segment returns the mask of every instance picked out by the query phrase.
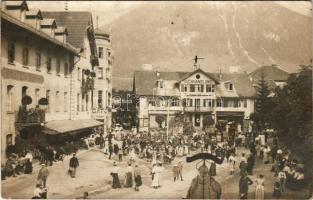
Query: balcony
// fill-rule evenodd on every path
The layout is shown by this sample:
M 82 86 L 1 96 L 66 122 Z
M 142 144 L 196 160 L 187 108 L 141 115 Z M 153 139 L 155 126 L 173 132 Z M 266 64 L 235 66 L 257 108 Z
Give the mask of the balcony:
M 31 126 L 40 125 L 43 123 L 45 123 L 45 112 L 43 109 L 37 108 L 25 109 L 27 108 L 20 107 L 20 108 L 17 113 L 16 121 L 16 125 L 19 129 L 20 128 Z
M 209 107 L 193 106 L 186 106 L 185 108 L 184 106 L 184 111 L 187 112 L 213 112 L 213 107 Z
M 149 111 L 168 111 L 166 110 L 173 111 L 181 111 L 184 109 L 180 106 L 168 106 L 170 107 L 166 106 L 155 106 L 149 105 L 148 108 Z

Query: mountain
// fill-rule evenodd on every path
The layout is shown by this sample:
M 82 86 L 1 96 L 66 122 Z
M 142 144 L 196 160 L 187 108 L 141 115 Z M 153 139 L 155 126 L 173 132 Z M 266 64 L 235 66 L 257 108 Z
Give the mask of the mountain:
M 228 71 L 229 66 L 239 66 L 244 71 L 250 72 L 261 66 L 276 64 L 286 71 L 293 72 L 297 70 L 297 66 L 301 64 L 309 64 L 312 54 L 312 18 L 292 11 L 273 2 L 147 2 L 102 28 L 112 28 L 112 43 L 114 54 L 113 77 L 113 87 L 119 89 L 132 87 L 132 77 L 134 71 L 140 69 L 143 64 L 147 63 L 166 71 L 193 71 L 193 59 L 195 55 L 205 58 L 199 61 L 202 69 L 206 71 L 215 72 L 220 69 L 224 72 Z

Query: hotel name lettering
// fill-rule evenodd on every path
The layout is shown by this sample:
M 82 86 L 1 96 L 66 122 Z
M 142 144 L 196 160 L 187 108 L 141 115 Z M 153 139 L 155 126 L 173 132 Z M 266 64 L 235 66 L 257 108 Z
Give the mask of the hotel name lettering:
M 184 84 L 208 84 L 213 82 L 210 80 L 202 80 L 192 79 L 188 79 L 190 80 L 186 80 L 185 79 Z

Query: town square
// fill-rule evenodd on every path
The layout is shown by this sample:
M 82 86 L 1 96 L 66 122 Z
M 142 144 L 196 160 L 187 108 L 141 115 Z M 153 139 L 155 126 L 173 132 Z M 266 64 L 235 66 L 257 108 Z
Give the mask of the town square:
M 312 6 L 310 2 L 252 2 L 246 1 L 228 2 L 178 2 L 56 1 L 1 1 L 1 198 L 8 199 L 308 199 L 312 198 L 313 157 L 312 152 Z

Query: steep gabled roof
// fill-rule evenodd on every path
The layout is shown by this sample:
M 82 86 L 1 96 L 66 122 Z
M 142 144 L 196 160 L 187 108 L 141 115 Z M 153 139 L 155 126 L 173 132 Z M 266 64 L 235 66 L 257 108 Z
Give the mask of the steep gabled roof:
M 64 34 L 68 35 L 68 32 L 66 27 L 64 27 L 58 26 L 56 30 L 55 29 L 55 34 Z
M 217 88 L 217 95 L 221 97 L 254 97 L 256 94 L 255 88 L 253 86 L 251 81 L 246 73 L 233 73 L 235 74 L 222 73 L 220 77 L 218 73 L 213 73 L 203 72 L 214 80 L 218 81 Z M 160 72 L 158 77 L 156 71 L 146 71 L 142 70 L 140 71 L 134 71 L 134 90 L 136 94 L 141 95 L 153 95 L 153 90 L 156 86 L 156 82 L 161 79 L 162 80 L 177 82 L 184 80 L 184 78 L 188 77 L 192 74 L 189 72 Z M 224 83 L 228 81 L 233 82 L 235 90 L 233 91 L 227 91 L 225 88 Z M 197 69 L 196 72 L 200 72 Z
M 9 9 L 14 9 L 18 8 L 25 9 L 28 11 L 29 9 L 28 10 L 28 6 L 26 2 L 27 1 L 6 1 L 5 4 L 6 8 Z
M 274 89 L 277 85 L 276 86 L 275 81 L 287 81 L 288 77 L 289 77 L 289 73 L 281 69 L 277 66 L 275 65 L 271 65 L 273 66 L 265 66 L 261 67 L 250 73 L 250 76 L 252 79 L 253 84 L 258 84 L 261 79 L 263 73 L 264 75 L 264 79 L 267 83 L 270 89 Z
M 55 19 L 51 18 L 43 18 L 45 19 L 41 20 L 40 26 L 43 27 L 55 27 L 56 28 L 57 27 Z
M 218 83 L 218 79 L 217 79 L 214 77 L 210 75 L 212 74 L 204 72 L 202 69 L 198 68 L 198 69 L 192 72 L 188 73 L 180 80 L 179 81 L 179 82 L 183 81 L 189 77 L 196 73 L 202 73 L 207 76 L 207 77 L 211 79 L 216 83 Z
M 92 14 L 89 12 L 68 12 L 62 11 L 64 12 L 51 12 L 43 11 L 42 13 L 43 17 L 52 18 L 54 18 L 59 26 L 62 26 L 67 27 L 68 33 L 67 41 L 75 47 L 78 48 L 83 48 L 84 44 L 84 38 L 87 34 L 87 29 L 91 27 L 92 23 Z
M 31 10 L 30 10 L 26 12 L 26 17 L 29 18 L 36 17 L 40 19 L 44 19 L 42 17 L 41 11 L 38 9 L 33 9 Z

